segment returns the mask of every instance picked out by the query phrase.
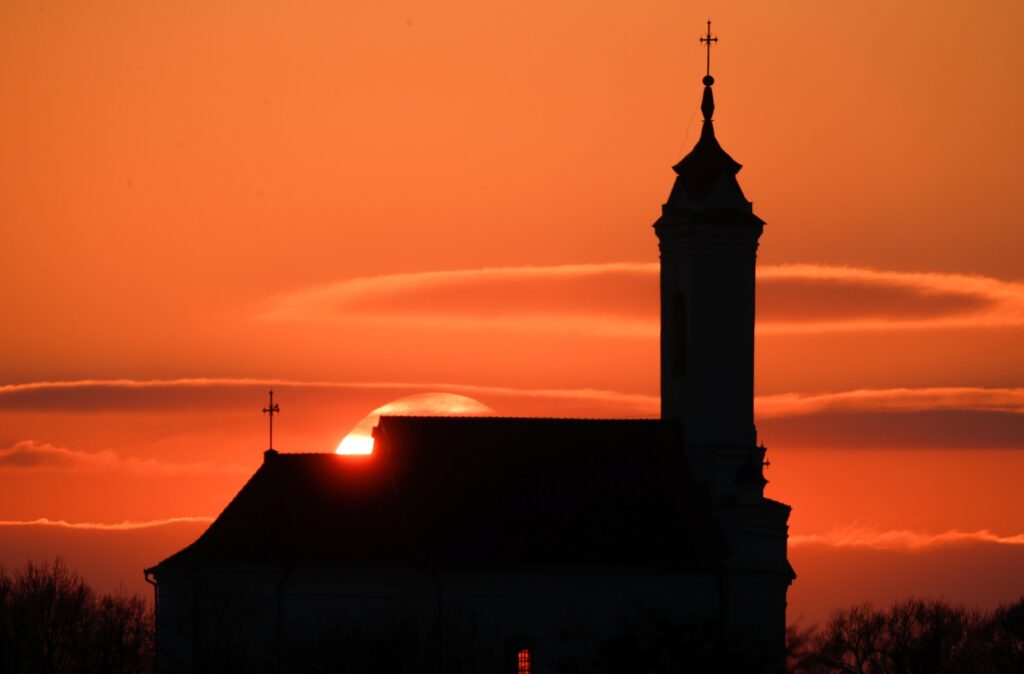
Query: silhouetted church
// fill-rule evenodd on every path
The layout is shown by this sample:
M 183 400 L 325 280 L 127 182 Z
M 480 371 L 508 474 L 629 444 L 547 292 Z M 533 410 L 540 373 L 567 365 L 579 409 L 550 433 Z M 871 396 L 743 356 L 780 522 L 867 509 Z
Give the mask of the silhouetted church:
M 655 227 L 661 254 L 661 418 L 656 420 L 383 417 L 374 432 L 376 449 L 370 458 L 266 452 L 264 463 L 206 532 L 191 545 L 147 571 L 156 581 L 159 671 L 504 672 L 511 674 L 602 671 L 778 671 L 782 666 L 787 588 L 795 576 L 786 558 L 788 506 L 763 497 L 763 447 L 758 444 L 753 416 L 753 369 L 756 251 L 763 226 L 735 180 L 740 167 L 719 145 L 712 126 L 713 100 L 710 75 L 704 78 L 702 133 L 694 149 L 673 168 L 678 176 Z

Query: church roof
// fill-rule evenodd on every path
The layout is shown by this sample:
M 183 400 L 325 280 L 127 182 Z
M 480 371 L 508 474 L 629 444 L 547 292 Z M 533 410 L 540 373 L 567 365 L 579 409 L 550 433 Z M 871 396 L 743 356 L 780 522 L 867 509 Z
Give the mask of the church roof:
M 375 431 L 376 447 L 370 457 L 349 457 L 330 454 L 267 454 L 267 459 L 207 531 L 196 542 L 152 568 L 152 572 L 245 566 L 318 567 L 377 564 L 441 567 L 487 567 L 630 566 L 692 568 L 716 565 L 728 552 L 703 492 L 694 488 L 689 478 L 678 425 L 673 421 L 438 417 L 383 417 Z

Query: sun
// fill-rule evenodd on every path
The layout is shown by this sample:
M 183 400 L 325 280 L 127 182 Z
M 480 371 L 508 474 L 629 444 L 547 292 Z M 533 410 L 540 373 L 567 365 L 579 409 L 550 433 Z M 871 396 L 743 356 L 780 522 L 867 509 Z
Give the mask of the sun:
M 351 455 L 367 455 L 372 454 L 374 440 L 371 435 L 357 434 L 353 432 L 346 436 L 339 444 L 336 450 L 336 454 Z
M 360 421 L 340 442 L 334 453 L 341 455 L 372 455 L 374 442 L 372 431 L 382 415 L 460 416 L 484 416 L 496 414 L 495 410 L 472 398 L 456 394 L 437 392 L 430 392 L 403 397 L 387 403 L 375 409 Z

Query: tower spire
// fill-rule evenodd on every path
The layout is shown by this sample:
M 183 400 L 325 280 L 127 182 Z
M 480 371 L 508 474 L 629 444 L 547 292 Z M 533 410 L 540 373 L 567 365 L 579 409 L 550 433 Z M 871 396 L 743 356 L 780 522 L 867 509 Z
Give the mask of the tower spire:
M 687 210 L 699 205 L 705 208 L 713 206 L 706 200 L 722 178 L 728 183 L 725 190 L 717 190 L 717 198 L 714 207 L 736 208 L 749 214 L 751 209 L 734 177 L 741 167 L 721 146 L 715 136 L 713 121 L 715 105 L 712 89 L 715 79 L 710 74 L 710 47 L 720 39 L 711 33 L 711 21 L 707 20 L 706 34 L 700 36 L 700 44 L 707 50 L 707 73 L 702 80 L 704 87 L 700 106 L 703 116 L 703 122 L 699 140 L 691 151 L 673 167 L 679 178 L 665 206 L 667 210 Z
M 710 74 L 710 56 L 712 43 L 717 43 L 719 38 L 716 36 L 712 36 L 711 29 L 711 22 L 709 18 L 707 22 L 707 30 L 706 35 L 700 37 L 700 41 L 702 44 L 706 44 L 707 52 L 707 60 L 706 75 L 704 79 L 704 84 L 710 86 L 714 81 Z
M 714 79 L 710 74 L 710 56 L 712 44 L 718 42 L 719 38 L 711 34 L 711 22 L 709 18 L 707 22 L 707 31 L 705 36 L 700 37 L 700 43 L 706 45 L 707 55 L 706 75 L 703 77 L 702 81 L 705 86 L 701 104 L 701 109 L 706 129 L 710 127 L 714 110 L 714 101 L 711 87 L 714 83 Z

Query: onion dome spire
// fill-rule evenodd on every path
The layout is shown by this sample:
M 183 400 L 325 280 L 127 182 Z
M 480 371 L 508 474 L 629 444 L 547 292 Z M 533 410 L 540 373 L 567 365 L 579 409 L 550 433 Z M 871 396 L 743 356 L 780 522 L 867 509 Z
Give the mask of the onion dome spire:
M 667 202 L 663 208 L 664 213 L 701 211 L 715 219 L 725 218 L 731 221 L 738 212 L 745 214 L 739 218 L 745 221 L 753 217 L 751 204 L 746 199 L 736 179 L 736 175 L 741 167 L 721 146 L 715 136 L 713 117 L 715 107 L 712 86 L 716 81 L 710 74 L 710 47 L 720 39 L 711 33 L 711 22 L 708 21 L 706 35 L 701 36 L 700 41 L 707 48 L 707 71 L 702 80 L 704 87 L 700 108 L 703 116 L 700 138 L 692 150 L 672 168 L 678 177 Z M 732 212 L 732 216 L 727 217 L 726 211 Z

